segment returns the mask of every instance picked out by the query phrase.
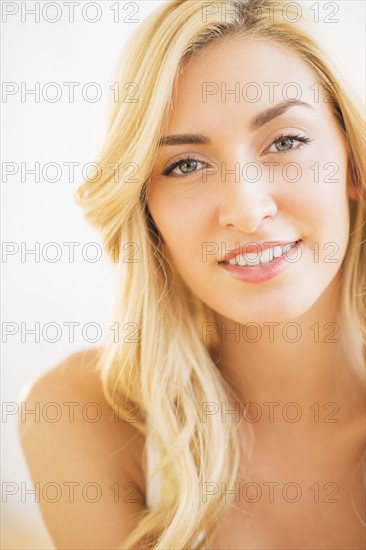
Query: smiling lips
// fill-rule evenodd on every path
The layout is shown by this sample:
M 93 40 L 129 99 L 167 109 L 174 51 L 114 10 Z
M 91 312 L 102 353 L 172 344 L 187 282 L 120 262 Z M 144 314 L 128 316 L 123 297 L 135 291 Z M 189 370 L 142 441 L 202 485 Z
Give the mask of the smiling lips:
M 267 265 L 274 261 L 281 256 L 286 255 L 289 250 L 297 245 L 301 240 L 296 240 L 298 241 L 286 242 L 273 241 L 262 243 L 252 243 L 243 246 L 238 250 L 226 254 L 223 261 L 218 263 L 240 266 L 252 266 L 259 267 L 262 265 Z

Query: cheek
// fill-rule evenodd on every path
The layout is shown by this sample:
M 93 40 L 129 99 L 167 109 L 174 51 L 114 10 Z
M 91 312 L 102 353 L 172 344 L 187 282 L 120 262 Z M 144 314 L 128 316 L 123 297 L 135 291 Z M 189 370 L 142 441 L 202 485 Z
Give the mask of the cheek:
M 283 191 L 278 198 L 281 203 L 281 209 L 285 216 L 292 215 L 293 223 L 303 225 L 313 233 L 312 238 L 317 233 L 320 238 L 343 239 L 342 235 L 349 230 L 349 199 L 347 193 L 347 160 L 339 146 L 332 149 L 340 151 L 338 155 L 327 148 L 321 151 L 317 157 L 301 165 L 301 178 L 295 183 L 282 181 Z M 339 162 L 328 160 L 339 157 Z
M 204 237 L 204 230 L 207 229 L 207 216 L 210 208 L 202 197 L 197 196 L 184 190 L 180 193 L 166 193 L 161 190 L 156 190 L 151 192 L 148 201 L 148 206 L 152 216 L 166 244 L 169 248 L 173 256 L 182 257 L 189 255 L 192 257 L 192 251 L 197 255 L 197 250 L 201 248 Z
M 210 204 L 210 198 L 203 193 L 199 193 L 195 189 L 177 194 L 158 192 L 151 193 L 148 203 L 149 209 L 165 243 L 165 252 L 186 284 L 202 299 L 206 302 L 205 289 L 201 286 L 207 272 L 208 261 L 204 259 L 205 242 L 211 243 L 213 239 L 212 223 L 214 210 L 214 205 Z
M 315 288 L 317 284 L 326 283 L 330 277 L 334 275 L 340 267 L 347 250 L 349 235 L 349 211 L 348 200 L 341 187 L 319 191 L 314 200 L 307 202 L 307 210 L 308 214 L 304 217 L 307 222 L 309 230 L 307 237 L 306 250 L 303 257 L 308 261 L 308 266 L 312 273 L 311 284 Z

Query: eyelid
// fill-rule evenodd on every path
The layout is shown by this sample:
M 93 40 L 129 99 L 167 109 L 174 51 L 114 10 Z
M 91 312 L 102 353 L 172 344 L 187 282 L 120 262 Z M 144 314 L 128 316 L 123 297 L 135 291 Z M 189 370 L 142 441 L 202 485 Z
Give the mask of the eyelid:
M 185 153 L 187 154 L 183 154 L 169 162 L 165 168 L 161 171 L 161 175 L 168 177 L 175 177 L 179 178 L 182 177 L 186 177 L 199 171 L 197 170 L 189 174 L 175 175 L 171 176 L 172 171 L 176 169 L 178 164 L 185 161 L 185 162 L 194 161 L 205 165 L 209 165 L 210 163 L 201 159 L 195 154 Z M 169 169 L 170 171 L 168 174 L 166 173 Z
M 279 129 L 271 140 L 270 144 L 268 145 L 260 156 L 268 155 L 281 155 L 293 152 L 299 149 L 304 145 L 306 145 L 313 141 L 313 139 L 305 135 L 301 134 L 299 130 L 291 130 Z M 180 162 L 194 161 L 198 163 L 209 165 L 210 163 L 196 157 L 196 154 L 192 154 L 186 153 L 174 159 L 162 170 L 161 175 L 166 177 L 185 178 L 200 171 L 198 170 L 187 174 L 177 175 L 171 175 L 174 169 L 176 169 Z M 281 139 L 287 139 L 291 139 L 298 142 L 299 146 L 286 151 L 268 152 L 268 149 Z M 170 170 L 170 173 L 166 172 Z
M 307 140 L 312 141 L 310 137 L 308 132 L 300 127 L 288 125 L 287 126 L 283 126 L 271 132 L 270 137 L 267 136 L 261 143 L 260 148 L 263 152 L 263 155 L 267 151 L 270 146 L 283 137 L 285 137 L 296 134 Z M 263 149 L 264 145 L 269 139 L 270 141 L 269 145 Z
M 289 132 L 282 132 L 275 137 L 271 142 L 269 146 L 265 149 L 264 154 L 274 154 L 276 155 L 281 154 L 290 153 L 299 149 L 304 145 L 308 145 L 313 139 L 297 132 Z M 300 146 L 290 149 L 287 151 L 268 152 L 269 148 L 282 139 L 289 139 L 295 141 L 297 141 Z

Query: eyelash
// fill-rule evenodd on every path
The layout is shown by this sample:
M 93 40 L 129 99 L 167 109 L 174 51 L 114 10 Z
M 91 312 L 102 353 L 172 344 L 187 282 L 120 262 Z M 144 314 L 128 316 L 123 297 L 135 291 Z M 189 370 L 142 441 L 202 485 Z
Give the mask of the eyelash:
M 204 164 L 204 163 L 194 156 L 190 156 L 186 157 L 181 157 L 171 163 L 168 167 L 164 169 L 161 175 L 170 177 L 185 178 L 198 171 L 197 170 L 193 172 L 184 175 L 174 176 L 170 176 L 171 172 L 183 162 L 192 162 L 190 161 L 198 162 Z M 303 145 L 310 143 L 312 139 L 299 134 L 291 133 L 289 134 L 282 134 L 275 138 L 271 144 L 270 147 L 279 141 L 289 139 L 295 140 L 299 142 Z M 296 150 L 292 148 L 287 151 L 279 151 L 276 153 L 269 153 L 272 154 L 282 154 L 289 153 Z M 300 150 L 300 147 L 296 148 Z

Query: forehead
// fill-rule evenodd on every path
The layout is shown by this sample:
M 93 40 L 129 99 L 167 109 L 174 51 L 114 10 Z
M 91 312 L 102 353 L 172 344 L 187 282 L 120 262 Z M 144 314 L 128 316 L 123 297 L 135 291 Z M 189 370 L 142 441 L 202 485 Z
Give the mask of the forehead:
M 173 93 L 172 108 L 169 118 L 168 129 L 181 128 L 199 117 L 200 121 L 213 124 L 215 120 L 237 115 L 239 109 L 242 117 L 247 115 L 248 119 L 254 113 L 283 101 L 297 98 L 314 105 L 316 79 L 304 61 L 294 51 L 270 41 L 238 38 L 225 38 L 214 42 L 183 62 L 180 73 L 176 80 Z M 318 83 L 318 92 L 321 98 L 322 92 Z

